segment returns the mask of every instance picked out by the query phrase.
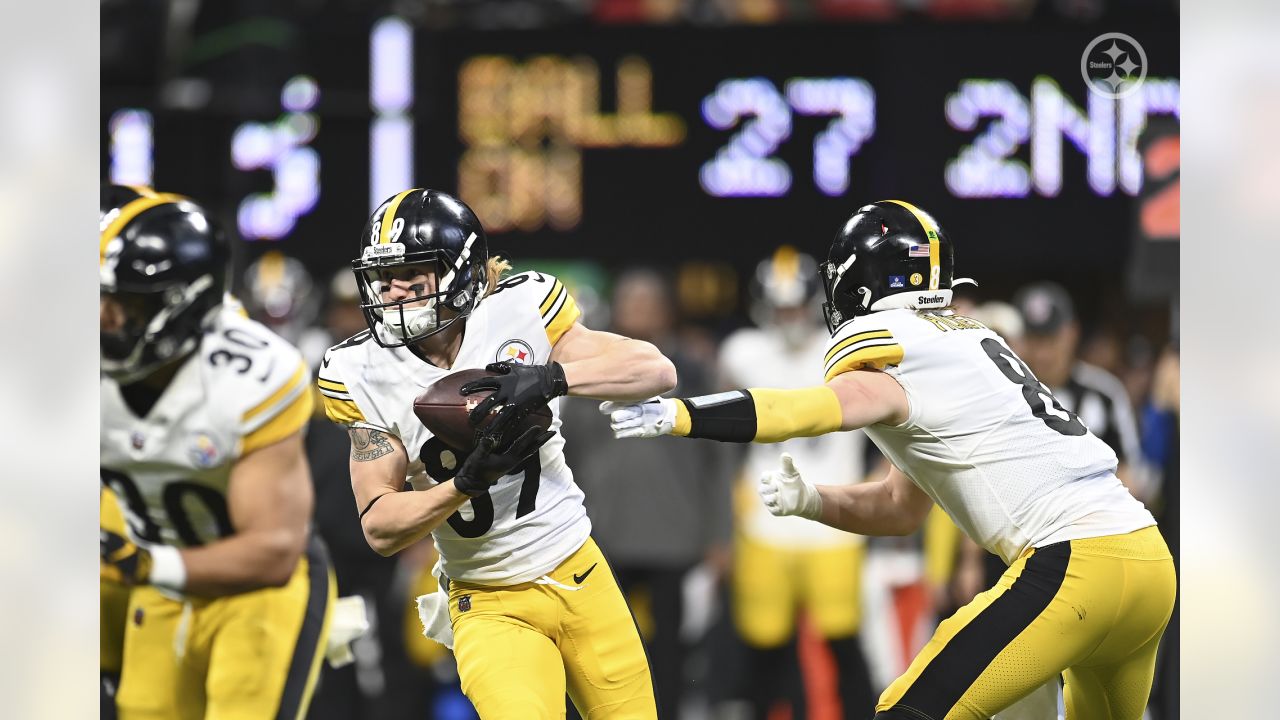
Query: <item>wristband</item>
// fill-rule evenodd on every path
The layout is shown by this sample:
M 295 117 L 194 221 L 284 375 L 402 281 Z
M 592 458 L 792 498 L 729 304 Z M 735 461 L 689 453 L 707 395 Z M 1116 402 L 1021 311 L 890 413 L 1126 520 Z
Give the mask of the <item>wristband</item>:
M 552 361 L 547 364 L 549 375 L 549 386 L 552 393 L 548 400 L 567 395 L 569 391 L 567 379 L 562 365 L 558 362 Z
M 152 586 L 177 592 L 182 592 L 185 587 L 187 576 L 185 565 L 178 548 L 167 545 L 152 545 L 145 549 L 151 554 L 152 564 L 150 575 L 147 580 Z

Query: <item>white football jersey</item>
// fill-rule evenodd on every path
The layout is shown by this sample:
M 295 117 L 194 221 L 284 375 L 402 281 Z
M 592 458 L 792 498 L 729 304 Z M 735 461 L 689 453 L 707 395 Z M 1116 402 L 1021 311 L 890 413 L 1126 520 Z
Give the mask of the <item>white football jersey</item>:
M 463 459 L 425 428 L 413 412 L 413 400 L 435 381 L 457 371 L 509 360 L 522 364 L 547 364 L 553 345 L 582 314 L 561 281 L 533 271 L 509 277 L 470 314 L 454 366 L 446 370 L 423 361 L 406 348 L 383 348 L 365 331 L 330 349 L 321 364 L 318 383 L 329 418 L 339 424 L 380 430 L 400 438 L 409 456 L 406 481 L 417 491 L 451 479 Z M 583 503 L 583 495 L 563 457 L 564 438 L 558 433 L 542 447 L 537 461 L 501 479 L 487 493 L 472 499 L 433 532 L 445 576 L 471 583 L 503 587 L 533 580 L 551 571 L 586 542 L 591 528 Z M 550 430 L 560 429 L 559 399 L 548 404 L 554 415 Z
M 846 432 L 766 444 L 754 443 L 748 445 L 746 462 L 739 479 L 739 492 L 754 501 L 742 503 L 738 517 L 739 529 L 752 539 L 775 546 L 790 548 L 829 548 L 862 543 L 862 537 L 794 516 L 773 516 L 758 499 L 755 492 L 760 478 L 765 472 L 778 469 L 780 453 L 789 452 L 806 479 L 817 484 L 840 485 L 860 482 L 865 475 L 864 460 L 865 435 L 861 432 Z M 817 327 L 809 341 L 798 347 L 788 346 L 776 332 L 747 327 L 734 333 L 721 344 L 720 365 L 727 384 L 734 387 L 801 388 L 821 384 L 822 378 L 812 359 L 824 349 L 829 334 Z
M 239 458 L 255 449 L 278 441 L 304 428 L 315 405 L 308 370 L 297 350 L 261 325 L 244 317 L 233 303 L 222 307 L 194 353 L 186 360 L 145 417 L 137 417 L 125 402 L 119 384 L 104 376 L 101 380 L 100 460 L 102 481 L 121 499 L 132 537 L 139 541 L 189 547 L 221 539 L 235 533 L 228 513 L 227 492 L 232 469 Z
M 833 334 L 824 359 L 825 379 L 864 367 L 882 369 L 896 378 L 906 392 L 910 406 L 909 417 L 901 426 L 871 425 L 865 432 L 895 465 L 912 478 L 973 540 L 1011 564 L 1025 549 L 1067 540 L 1124 533 L 1156 524 L 1152 516 L 1116 478 L 1117 455 L 1064 408 L 997 334 L 974 320 L 951 314 L 901 309 L 877 312 L 846 322 Z

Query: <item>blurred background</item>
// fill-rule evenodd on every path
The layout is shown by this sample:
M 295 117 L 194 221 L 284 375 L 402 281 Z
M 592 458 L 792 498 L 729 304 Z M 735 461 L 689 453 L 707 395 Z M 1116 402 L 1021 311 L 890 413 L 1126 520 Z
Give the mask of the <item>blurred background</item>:
M 682 395 L 738 386 L 819 383 L 823 329 L 813 269 L 843 219 L 867 201 L 901 197 L 936 216 L 957 246 L 957 274 L 978 280 L 958 300 L 959 309 L 999 331 L 1068 407 L 1117 450 L 1125 482 L 1155 513 L 1178 556 L 1179 5 L 1171 0 L 304 0 L 103 0 L 101 7 L 101 179 L 189 194 L 237 230 L 236 291 L 251 312 L 318 361 L 324 348 L 364 328 L 349 267 L 364 220 L 385 197 L 408 187 L 434 187 L 459 194 L 485 222 L 493 252 L 565 279 L 583 309 L 585 324 L 650 340 L 678 363 Z M 612 441 L 592 402 L 565 402 L 566 452 L 649 646 L 664 718 L 870 718 L 871 704 L 945 616 L 994 581 L 1000 563 L 963 540 L 944 516 L 933 517 L 919 538 L 866 541 L 768 521 L 749 491 L 760 468 L 778 452 L 678 442 L 658 454 Z M 459 692 L 447 650 L 421 637 L 411 598 L 429 589 L 430 545 L 384 559 L 366 548 L 350 493 L 344 432 L 319 418 L 309 434 L 320 531 L 331 547 L 342 595 L 363 594 L 375 621 L 348 667 L 325 670 L 310 718 L 467 718 L 475 715 Z M 1119 98 L 1092 91 L 1084 75 L 1110 44 L 1093 40 L 1113 31 L 1140 43 L 1141 83 Z M 804 449 L 832 482 L 855 482 L 884 470 L 873 446 L 855 435 Z M 1178 718 L 1178 618 L 1166 636 L 1150 716 Z

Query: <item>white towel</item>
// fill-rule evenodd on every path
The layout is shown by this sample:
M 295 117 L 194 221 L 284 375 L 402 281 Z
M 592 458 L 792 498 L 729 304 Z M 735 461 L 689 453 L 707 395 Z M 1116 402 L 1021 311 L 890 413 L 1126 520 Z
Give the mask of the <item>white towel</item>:
M 417 605 L 419 617 L 423 627 L 423 635 L 451 649 L 453 645 L 453 635 L 449 611 L 449 597 L 447 592 L 438 591 L 417 597 Z
M 370 625 L 367 615 L 367 610 L 364 598 L 358 595 L 336 598 L 330 622 L 330 630 L 326 648 L 326 657 L 331 667 L 338 668 L 349 664 L 355 660 L 350 644 L 356 639 L 368 632 Z

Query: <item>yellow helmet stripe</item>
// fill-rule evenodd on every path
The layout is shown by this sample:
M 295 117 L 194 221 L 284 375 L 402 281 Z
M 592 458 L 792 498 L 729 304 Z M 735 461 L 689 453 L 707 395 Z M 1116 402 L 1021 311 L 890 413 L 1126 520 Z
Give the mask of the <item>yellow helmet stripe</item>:
M 774 282 L 781 284 L 794 280 L 799 275 L 799 256 L 795 248 L 789 245 L 782 245 L 776 249 L 773 258 L 772 274 Z
M 402 200 L 412 193 L 420 191 L 416 188 L 412 188 L 401 192 L 394 197 L 389 203 L 386 210 L 382 215 L 379 236 L 379 244 L 387 244 L 392 241 L 390 235 L 392 227 L 394 223 L 394 217 Z
M 153 197 L 159 195 L 151 186 L 127 184 L 123 186 L 131 189 L 139 195 L 143 197 Z
M 940 243 L 937 231 L 937 226 L 931 217 L 912 204 L 901 200 L 887 200 L 905 208 L 913 214 L 920 223 L 928 239 L 929 245 L 930 270 L 929 277 L 929 290 L 939 290 L 940 278 Z
M 105 261 L 105 257 L 108 244 L 117 237 L 126 225 L 144 211 L 162 205 L 176 202 L 180 197 L 169 194 L 153 194 L 149 196 L 143 196 L 128 203 L 121 207 L 118 213 L 100 233 L 100 264 Z
M 259 282 L 266 287 L 276 287 L 282 282 L 285 272 L 285 258 L 283 254 L 277 251 L 268 251 L 259 259 Z

